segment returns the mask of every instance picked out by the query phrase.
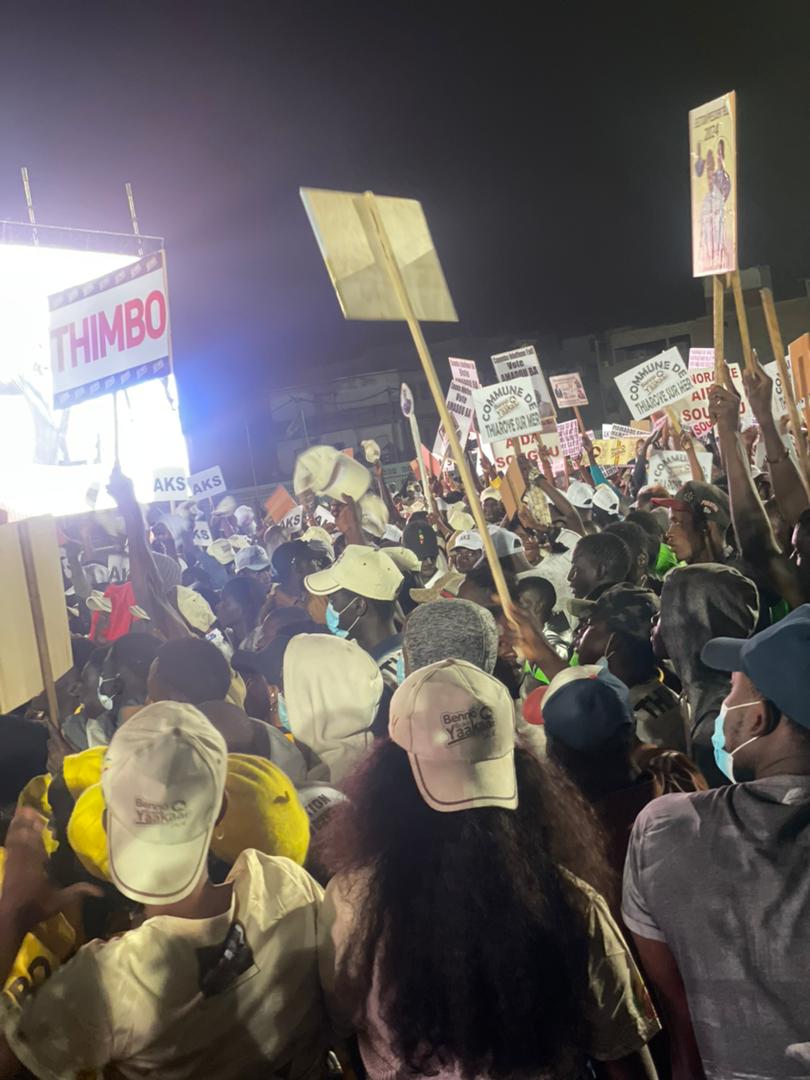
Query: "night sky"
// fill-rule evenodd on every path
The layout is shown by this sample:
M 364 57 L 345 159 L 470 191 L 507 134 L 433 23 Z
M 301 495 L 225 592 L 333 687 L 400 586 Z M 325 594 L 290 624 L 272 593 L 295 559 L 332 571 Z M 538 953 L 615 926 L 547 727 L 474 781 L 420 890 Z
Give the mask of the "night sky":
M 808 72 L 810 5 L 805 0 L 767 4 L 498 4 L 475 16 L 470 3 L 212 3 L 184 0 L 41 3 L 2 3 L 2 62 L 0 66 L 0 217 L 25 218 L 18 166 L 28 165 L 39 218 L 42 222 L 129 231 L 123 183 L 133 181 L 142 231 L 166 235 L 175 351 L 186 425 L 193 433 L 248 408 L 260 420 L 263 388 L 288 385 L 326 361 L 339 373 L 342 360 L 403 333 L 398 326 L 344 323 L 298 197 L 300 184 L 415 196 L 423 201 L 462 325 L 433 328 L 435 337 L 537 331 L 564 334 L 690 317 L 702 308 L 702 290 L 690 277 L 687 110 L 734 87 L 739 95 L 741 265 L 771 264 L 777 298 L 801 291 L 797 279 L 810 273 L 810 80 Z

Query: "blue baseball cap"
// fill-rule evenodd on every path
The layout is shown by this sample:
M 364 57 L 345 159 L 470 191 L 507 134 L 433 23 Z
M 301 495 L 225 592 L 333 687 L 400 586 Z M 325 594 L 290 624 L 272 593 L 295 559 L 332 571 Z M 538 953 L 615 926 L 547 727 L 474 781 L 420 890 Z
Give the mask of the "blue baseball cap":
M 583 665 L 566 668 L 553 678 L 543 697 L 541 706 L 542 720 L 547 736 L 576 751 L 590 752 L 623 742 L 629 743 L 635 730 L 634 716 L 627 686 L 606 669 L 597 665 Z
M 721 637 L 710 640 L 702 649 L 702 660 L 709 667 L 720 671 L 744 673 L 764 697 L 771 702 L 792 721 L 810 730 L 810 698 L 804 676 L 810 668 L 810 604 L 803 604 L 780 621 L 748 639 L 741 639 Z

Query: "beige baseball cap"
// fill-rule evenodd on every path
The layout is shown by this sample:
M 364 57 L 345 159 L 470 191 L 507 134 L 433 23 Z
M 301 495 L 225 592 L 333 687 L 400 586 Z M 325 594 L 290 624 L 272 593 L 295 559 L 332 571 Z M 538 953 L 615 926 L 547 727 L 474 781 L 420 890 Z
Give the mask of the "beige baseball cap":
M 308 591 L 315 596 L 329 595 L 342 588 L 367 598 L 390 601 L 396 598 L 403 581 L 403 575 L 391 559 L 384 552 L 361 545 L 348 545 L 341 556 L 332 566 L 305 577 L 304 583 Z
M 514 754 L 515 740 L 515 716 L 511 697 L 501 682 L 469 662 L 449 658 L 418 670 L 409 676 L 395 692 L 390 703 L 389 735 L 392 741 L 407 751 L 416 784 L 425 802 L 436 811 L 449 812 L 487 806 L 517 809 L 518 799 Z
M 107 812 L 106 823 L 110 876 L 122 895 L 144 904 L 174 904 L 190 895 L 206 871 L 209 845 L 222 804 L 227 770 L 227 747 L 222 736 L 196 707 L 184 703 L 161 702 L 145 707 L 117 730 L 105 754 L 101 783 Z

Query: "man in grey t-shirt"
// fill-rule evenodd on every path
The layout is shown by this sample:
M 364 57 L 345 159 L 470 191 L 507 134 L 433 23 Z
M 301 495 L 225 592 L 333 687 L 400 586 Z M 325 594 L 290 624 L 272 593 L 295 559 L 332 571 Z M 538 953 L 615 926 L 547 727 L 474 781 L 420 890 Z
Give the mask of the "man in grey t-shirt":
M 705 1076 L 710 1080 L 804 1080 L 810 1077 L 810 697 L 810 605 L 803 605 L 777 624 L 748 640 L 716 638 L 705 646 L 702 659 L 708 666 L 733 673 L 732 686 L 716 722 L 713 743 L 717 765 L 733 783 L 726 787 L 688 795 L 668 795 L 652 801 L 636 819 L 624 870 L 623 919 L 632 933 L 649 980 L 653 984 L 671 1036 L 673 1080 Z

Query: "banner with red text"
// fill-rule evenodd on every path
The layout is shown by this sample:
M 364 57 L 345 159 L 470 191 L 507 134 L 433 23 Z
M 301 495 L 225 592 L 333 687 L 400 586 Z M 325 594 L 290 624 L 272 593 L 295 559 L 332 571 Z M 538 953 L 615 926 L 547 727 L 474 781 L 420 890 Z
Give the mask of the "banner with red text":
M 165 252 L 161 251 L 149 255 L 126 267 L 49 297 L 51 361 L 54 407 L 60 409 L 153 379 L 168 375 L 171 370 L 171 350 Z

